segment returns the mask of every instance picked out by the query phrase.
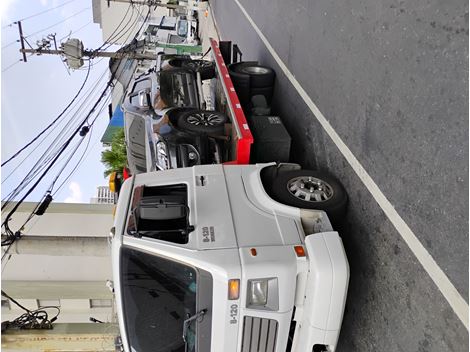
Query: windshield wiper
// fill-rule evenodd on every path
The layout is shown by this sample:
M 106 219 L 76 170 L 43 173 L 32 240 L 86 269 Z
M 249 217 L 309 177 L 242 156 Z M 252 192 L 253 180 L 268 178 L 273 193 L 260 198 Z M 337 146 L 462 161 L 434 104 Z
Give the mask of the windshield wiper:
M 192 316 L 186 317 L 188 318 L 184 320 L 183 325 L 183 334 L 182 336 L 185 343 L 185 349 L 186 351 L 187 343 L 187 332 L 190 326 L 193 321 L 203 317 L 207 312 L 207 309 L 203 309 L 201 310 Z

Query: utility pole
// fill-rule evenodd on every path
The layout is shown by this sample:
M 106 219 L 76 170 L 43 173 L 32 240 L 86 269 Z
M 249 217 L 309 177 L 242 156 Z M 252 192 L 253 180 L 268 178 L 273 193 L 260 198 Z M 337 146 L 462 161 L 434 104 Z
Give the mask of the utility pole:
M 107 0 L 108 4 L 108 8 L 110 3 L 111 2 L 132 3 L 138 5 L 145 5 L 150 7 L 153 6 L 165 7 L 169 9 L 189 9 L 196 10 L 198 9 L 197 4 L 193 1 L 188 1 L 188 5 L 180 5 L 164 3 L 158 0 L 157 1 L 153 0 L 142 1 L 126 0 Z
M 84 47 L 83 42 L 75 38 L 69 38 L 66 42 L 62 43 L 60 47 L 55 49 L 51 49 L 51 40 L 54 39 L 54 45 L 55 41 L 53 34 L 47 38 L 37 42 L 37 49 L 27 49 L 22 45 L 20 52 L 25 56 L 26 53 L 41 55 L 60 55 L 65 57 L 65 61 L 70 68 L 75 69 L 82 67 L 84 63 L 83 58 L 86 57 L 92 58 L 97 57 L 106 57 L 118 59 L 128 58 L 129 59 L 152 60 L 156 58 L 155 54 L 147 53 L 139 53 L 134 50 L 132 51 L 121 50 L 116 52 L 109 52 L 93 50 L 85 50 Z
M 95 52 L 92 50 L 84 50 L 82 56 L 91 58 L 96 57 L 123 58 L 138 59 L 155 59 L 157 56 L 150 54 L 133 53 L 119 52 Z M 43 49 L 40 48 L 36 49 L 20 49 L 20 53 L 30 53 L 40 55 L 68 55 L 63 50 Z

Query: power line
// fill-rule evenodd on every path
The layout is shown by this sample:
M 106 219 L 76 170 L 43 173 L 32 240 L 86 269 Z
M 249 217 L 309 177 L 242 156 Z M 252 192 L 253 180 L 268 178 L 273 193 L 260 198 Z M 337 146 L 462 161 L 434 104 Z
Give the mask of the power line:
M 68 139 L 61 148 L 57 154 L 49 165 L 39 178 L 20 200 L 16 204 L 6 217 L 2 225 L 5 229 L 7 233 L 7 237 L 12 243 L 22 235 L 18 231 L 14 234 L 8 227 L 8 223 L 11 217 L 22 203 L 27 197 L 37 186 L 57 161 L 61 154 L 64 152 L 75 136 L 87 122 L 89 118 L 105 95 L 107 94 L 108 89 L 112 84 L 113 79 L 114 81 L 115 72 L 112 72 L 111 76 L 105 88 L 96 102 L 78 127 L 74 132 Z M 2 241 L 2 246 L 10 243 Z
M 17 64 L 23 61 L 21 59 L 17 61 L 7 67 L 0 72 L 4 73 L 5 72 Z
M 52 25 L 35 32 L 24 37 L 24 38 L 28 38 L 36 34 L 43 32 L 60 24 L 61 24 L 66 21 L 91 8 L 89 7 L 87 7 L 76 13 Z
M 59 43 L 60 42 L 64 39 L 71 36 L 71 35 L 76 33 L 78 32 L 92 23 L 94 22 L 92 21 L 91 21 L 86 24 L 77 29 L 78 30 L 72 31 L 67 35 L 59 39 Z
M 47 150 L 46 154 L 43 154 L 15 189 L 10 192 L 7 197 L 6 201 L 2 205 L 1 209 L 4 210 L 16 196 L 22 192 L 25 187 L 36 177 L 36 175 L 46 168 L 49 163 L 53 160 L 55 155 L 59 153 L 65 141 L 61 142 L 62 136 L 66 136 L 66 130 L 70 130 L 73 126 L 73 120 L 74 116 L 71 116 L 72 119 L 66 124 L 62 130 L 57 136 Z M 50 124 L 47 128 L 40 133 L 35 139 L 37 139 L 53 124 Z M 61 113 L 62 114 L 72 105 L 73 101 L 70 102 L 68 107 Z M 82 89 L 88 77 L 86 79 L 82 85 L 81 89 Z M 54 150 L 54 145 L 60 146 Z M 45 140 L 45 136 L 44 139 L 40 142 L 38 146 Z M 76 99 L 80 92 L 73 98 Z M 75 114 L 82 110 L 78 109 Z M 50 134 L 55 127 L 51 130 L 48 135 Z M 93 89 L 94 90 L 96 86 L 94 86 Z M 89 73 L 88 71 L 87 77 Z
M 120 22 L 115 28 L 114 30 L 103 43 L 101 46 L 96 49 L 94 50 L 96 51 L 102 50 L 106 50 L 102 48 L 104 47 L 112 40 L 119 28 L 121 26 L 128 14 L 130 9 L 133 8 L 132 5 L 133 4 L 130 4 L 127 9 L 123 17 Z M 129 22 L 129 20 L 124 27 L 125 28 Z M 132 17 L 132 13 L 130 18 L 131 19 Z M 123 30 L 121 28 L 121 30 L 119 32 Z
M 85 155 L 86 154 L 90 144 L 92 137 L 94 123 L 103 111 L 105 107 L 108 103 L 107 101 L 104 101 L 101 108 L 90 125 L 89 139 L 88 140 L 85 148 L 81 156 L 75 166 L 63 181 L 57 189 L 52 195 L 56 195 L 67 181 L 79 167 L 89 154 Z M 98 141 L 98 139 L 95 144 L 95 146 Z
M 76 0 L 71 0 L 57 6 L 43 11 L 29 16 L 14 22 L 13 22 L 10 24 L 3 27 L 1 28 L 4 29 L 10 27 L 20 21 L 24 21 L 29 19 L 46 13 L 56 9 L 64 6 Z
M 88 79 L 90 71 L 90 65 L 85 78 L 80 88 L 76 94 L 70 102 L 60 114 L 44 129 L 34 138 L 17 152 L 7 160 L 1 164 L 2 167 L 15 158 L 24 150 L 28 147 L 33 143 L 43 134 L 58 121 L 74 102 L 81 92 L 84 87 L 86 82 Z
M 21 41 L 17 39 L 18 40 L 15 40 L 1 47 L 1 49 L 4 49 L 11 46 L 12 45 L 16 43 L 18 43 Z

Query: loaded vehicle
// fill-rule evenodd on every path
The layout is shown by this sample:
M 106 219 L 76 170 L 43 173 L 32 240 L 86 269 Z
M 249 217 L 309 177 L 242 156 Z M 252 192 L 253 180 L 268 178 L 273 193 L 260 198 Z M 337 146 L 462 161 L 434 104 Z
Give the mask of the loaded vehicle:
M 227 163 L 171 168 L 156 172 L 137 173 L 125 181 L 121 189 L 111 236 L 114 286 L 120 333 L 119 347 L 125 351 L 256 351 L 264 352 L 285 351 L 334 351 L 337 345 L 346 299 L 349 276 L 349 266 L 339 234 L 333 228 L 329 218 L 342 217 L 348 198 L 341 184 L 332 177 L 321 172 L 302 170 L 299 165 L 288 163 L 274 163 L 250 164 L 250 148 L 258 142 L 253 137 L 217 42 L 212 41 L 212 53 L 216 61 L 216 86 L 218 111 L 226 115 L 231 123 L 230 136 L 232 159 Z M 250 94 L 252 111 L 270 113 L 265 94 Z M 143 107 L 152 104 L 148 94 L 137 90 L 135 95 Z M 158 113 L 148 108 L 149 122 Z M 277 127 L 280 123 L 271 116 L 264 116 Z M 146 145 L 150 141 L 141 136 L 136 142 Z
M 125 130 L 129 168 L 133 174 L 179 167 L 186 167 L 201 164 L 221 163 L 222 157 L 224 127 L 228 117 L 216 111 L 205 110 L 206 105 L 202 92 L 202 80 L 214 78 L 214 63 L 204 60 L 192 60 L 188 55 L 175 55 L 159 54 L 154 67 L 139 75 L 131 81 L 122 106 L 124 112 Z

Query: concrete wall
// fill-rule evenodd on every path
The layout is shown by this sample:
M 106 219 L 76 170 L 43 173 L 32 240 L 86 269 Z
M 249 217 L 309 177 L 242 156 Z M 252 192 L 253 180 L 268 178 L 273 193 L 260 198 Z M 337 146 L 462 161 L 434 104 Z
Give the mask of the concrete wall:
M 91 308 L 90 299 L 113 299 L 112 294 L 106 286 L 106 280 L 112 279 L 111 260 L 106 247 L 98 257 L 93 251 L 93 255 L 78 255 L 74 248 L 69 251 L 64 247 L 63 255 L 25 254 L 11 254 L 2 264 L 2 287 L 7 293 L 29 309 L 38 309 L 38 300 L 59 300 L 61 311 L 59 322 L 67 323 L 78 322 L 87 322 L 90 316 L 105 321 L 111 321 L 113 313 L 111 307 Z M 113 224 L 113 205 L 101 204 L 81 204 L 53 203 L 43 216 L 34 218 L 23 230 L 23 234 L 28 236 L 89 237 L 106 238 Z M 10 223 L 12 229 L 20 228 L 37 203 L 23 203 L 15 214 Z M 16 306 L 10 302 L 9 307 L 2 307 L 2 319 L 14 319 L 24 312 Z

